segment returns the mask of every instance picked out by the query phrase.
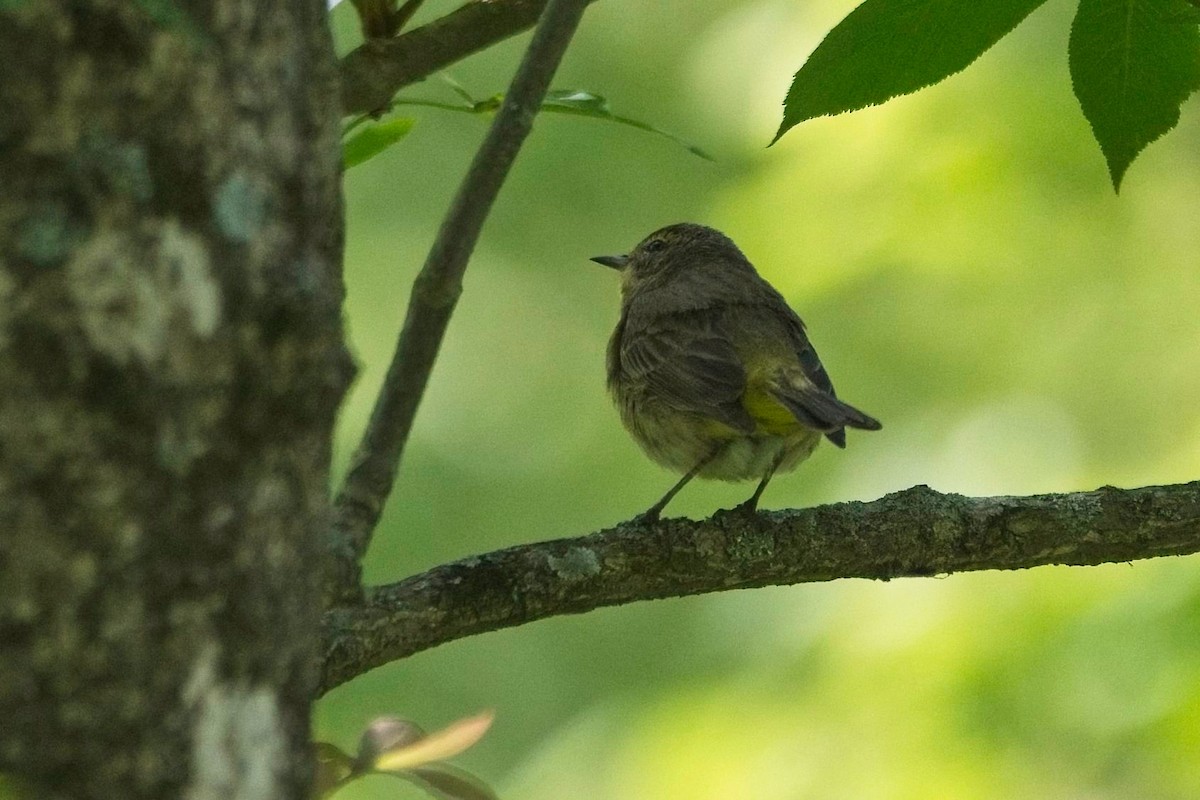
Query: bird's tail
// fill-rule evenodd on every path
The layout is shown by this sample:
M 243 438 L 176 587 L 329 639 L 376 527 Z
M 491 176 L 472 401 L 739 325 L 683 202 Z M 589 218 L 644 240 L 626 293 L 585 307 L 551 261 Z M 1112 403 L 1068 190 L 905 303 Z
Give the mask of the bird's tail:
M 837 446 L 845 447 L 844 429 L 848 427 L 865 430 L 879 430 L 882 426 L 879 421 L 809 382 L 804 385 L 791 385 L 777 389 L 772 393 L 803 425 L 821 431 Z

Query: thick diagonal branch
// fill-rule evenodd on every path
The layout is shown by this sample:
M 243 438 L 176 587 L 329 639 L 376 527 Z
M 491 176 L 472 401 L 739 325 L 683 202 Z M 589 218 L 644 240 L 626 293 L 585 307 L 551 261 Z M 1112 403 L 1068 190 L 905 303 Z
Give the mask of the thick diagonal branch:
M 326 594 L 331 600 L 352 598 L 359 592 L 359 562 L 388 497 L 413 420 L 462 287 L 462 276 L 488 213 L 528 133 L 554 73 L 579 22 L 589 0 L 550 0 L 499 112 L 457 192 L 424 265 L 414 283 L 397 347 L 365 432 L 335 503 L 331 542 L 332 566 Z
M 455 11 L 428 24 L 394 38 L 370 40 L 344 57 L 341 63 L 342 101 L 344 115 L 368 113 L 385 106 L 397 91 L 472 54 L 528 29 L 538 20 L 548 0 L 474 0 Z
M 868 503 L 855 502 L 751 515 L 725 513 L 707 521 L 667 520 L 652 526 L 626 524 L 583 537 L 522 545 L 443 565 L 404 581 L 372 590 L 363 606 L 331 610 L 326 617 L 326 656 L 323 686 L 326 691 L 372 668 L 462 637 L 555 616 L 637 601 L 735 589 L 851 578 L 885 579 L 990 569 L 1020 569 L 1050 564 L 1089 565 L 1200 552 L 1200 481 L 1182 485 L 1123 490 L 1107 487 L 1092 492 L 1024 497 L 971 498 L 918 487 Z

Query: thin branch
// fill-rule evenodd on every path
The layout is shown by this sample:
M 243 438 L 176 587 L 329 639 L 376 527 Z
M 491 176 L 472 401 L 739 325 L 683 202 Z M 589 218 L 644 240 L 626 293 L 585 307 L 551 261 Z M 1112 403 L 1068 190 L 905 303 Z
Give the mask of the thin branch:
M 472 54 L 528 29 L 536 22 L 547 4 L 546 0 L 474 0 L 455 11 L 430 23 L 394 38 L 370 40 L 344 57 L 341 62 L 342 103 L 344 115 L 371 113 L 385 106 L 396 92 Z
M 394 35 L 401 30 L 416 13 L 425 0 L 407 0 L 407 2 L 391 15 L 390 23 L 392 28 L 391 35 Z
M 551 80 L 589 0 L 550 0 L 508 92 L 454 199 L 424 265 L 414 283 L 398 344 L 366 430 L 335 503 L 331 548 L 334 562 L 326 596 L 331 600 L 353 598 L 359 591 L 359 563 L 389 494 L 414 417 L 452 313 L 462 289 L 462 277 L 485 220 L 527 134 Z
M 1024 497 L 971 498 L 918 487 L 867 503 L 854 502 L 746 516 L 726 511 L 707 521 L 667 520 L 650 527 L 628 523 L 587 536 L 518 546 L 443 565 L 403 581 L 371 590 L 363 606 L 330 610 L 326 615 L 323 690 L 327 691 L 372 668 L 463 637 L 556 616 L 638 601 L 735 589 L 856 578 L 885 579 L 989 569 L 1020 569 L 1050 564 L 1089 565 L 1200 552 L 1200 481 L 1188 484 L 1123 490 L 1107 487 L 1092 492 Z

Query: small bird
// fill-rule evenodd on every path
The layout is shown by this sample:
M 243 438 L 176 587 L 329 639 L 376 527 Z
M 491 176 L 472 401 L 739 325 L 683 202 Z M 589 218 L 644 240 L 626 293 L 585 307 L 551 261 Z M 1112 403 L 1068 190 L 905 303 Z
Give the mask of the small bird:
M 621 271 L 621 316 L 607 348 L 607 382 L 625 427 L 650 458 L 684 476 L 638 520 L 654 522 L 672 498 L 695 476 L 729 481 L 760 480 L 752 496 L 735 509 L 751 514 L 774 473 L 791 470 L 811 454 L 823 436 L 844 449 L 846 427 L 878 431 L 880 422 L 837 398 L 831 380 L 807 337 L 803 322 L 728 237 L 711 227 L 683 222 L 653 232 L 626 255 L 598 256 L 590 260 Z

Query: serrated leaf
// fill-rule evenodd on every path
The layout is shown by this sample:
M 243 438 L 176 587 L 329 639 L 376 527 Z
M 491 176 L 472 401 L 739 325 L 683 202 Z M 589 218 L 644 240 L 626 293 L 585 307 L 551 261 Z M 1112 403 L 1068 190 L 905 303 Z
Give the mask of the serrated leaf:
M 1107 161 L 1114 188 L 1118 191 L 1128 166 L 1145 147 L 1177 124 L 1180 104 L 1200 86 L 1200 30 L 1190 18 L 1195 9 L 1184 0 L 1081 0 L 1072 26 L 1069 48 L 1069 62 L 1075 94 Z
M 497 794 L 483 781 L 467 771 L 442 763 L 433 763 L 407 771 L 408 776 L 440 800 L 499 800 Z
M 456 755 L 475 744 L 486 732 L 494 720 L 494 715 L 491 711 L 457 721 L 421 739 L 392 748 L 380 753 L 371 766 L 374 770 L 382 772 L 398 772 Z
M 403 139 L 411 130 L 415 122 L 415 119 L 399 117 L 373 124 L 355 134 L 343 144 L 343 164 L 346 169 L 359 165 L 374 157 Z
M 678 144 L 699 157 L 712 161 L 711 157 L 699 148 L 670 133 L 635 119 L 614 114 L 611 110 L 606 98 L 583 90 L 553 90 L 547 93 L 541 107 L 543 111 L 554 113 L 563 113 L 603 120 L 631 127 L 664 137 Z
M 315 772 L 313 781 L 312 798 L 324 798 L 352 778 L 355 773 L 354 759 L 332 743 L 318 742 L 313 744 L 314 750 Z
M 866 0 L 838 24 L 824 39 L 795 76 L 786 99 L 783 121 L 772 143 L 797 124 L 809 119 L 860 109 L 924 88 L 964 69 L 1046 0 Z

